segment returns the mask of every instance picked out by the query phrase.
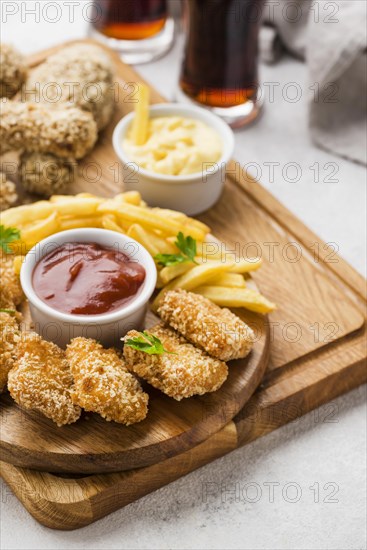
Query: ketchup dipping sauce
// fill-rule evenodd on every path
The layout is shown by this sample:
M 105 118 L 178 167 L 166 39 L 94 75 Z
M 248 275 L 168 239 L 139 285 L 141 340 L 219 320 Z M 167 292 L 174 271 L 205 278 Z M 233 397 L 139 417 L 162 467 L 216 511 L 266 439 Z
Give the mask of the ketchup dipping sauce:
M 100 245 L 96 243 L 74 242 L 76 243 L 65 243 L 52 252 L 44 256 L 37 264 L 33 272 L 33 287 L 38 297 L 49 306 L 63 313 L 78 315 L 95 315 L 108 313 L 116 310 L 130 302 L 138 294 L 146 276 L 145 268 L 137 262 L 130 259 L 126 254 Z

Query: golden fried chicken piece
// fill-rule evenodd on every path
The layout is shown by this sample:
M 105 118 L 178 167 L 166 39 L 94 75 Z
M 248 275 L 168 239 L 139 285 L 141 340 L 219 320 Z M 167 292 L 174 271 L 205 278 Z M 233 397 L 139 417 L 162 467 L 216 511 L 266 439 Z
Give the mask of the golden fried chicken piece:
M 17 348 L 17 357 L 13 367 L 8 374 L 8 390 L 15 401 L 23 408 L 39 411 L 59 426 L 75 422 L 80 418 L 81 408 L 72 402 L 71 393 L 73 381 L 69 366 L 65 356 L 65 352 L 53 343 L 45 341 L 38 335 L 34 333 L 23 333 Z
M 114 110 L 115 100 L 114 73 L 115 69 L 109 55 L 99 46 L 91 44 L 75 44 L 62 49 L 32 70 L 27 80 L 25 88 L 27 95 L 24 99 L 31 97 L 34 102 L 46 104 L 53 108 L 48 99 L 54 85 L 58 99 L 57 106 L 67 105 L 76 107 L 92 114 L 97 126 L 97 131 L 102 130 L 110 121 Z M 48 153 L 25 151 L 20 159 L 19 171 L 24 189 L 32 193 L 47 196 L 64 192 L 68 185 L 73 182 L 75 175 L 75 159 L 62 159 Z
M 159 323 L 146 332 L 160 339 L 164 347 L 169 353 L 164 353 L 160 355 L 149 355 L 142 351 L 133 348 L 125 344 L 124 349 L 124 355 L 129 369 L 143 379 L 169 396 L 179 401 L 184 398 L 215 391 L 221 387 L 228 375 L 228 369 L 225 363 L 210 357 L 201 350 L 195 347 L 174 331 Z M 124 339 L 125 341 L 140 335 L 137 331 L 133 330 L 128 332 Z
M 49 102 L 48 98 L 50 94 L 50 82 L 55 86 L 55 95 L 60 98 L 58 104 L 69 103 L 91 113 L 97 124 L 98 131 L 104 128 L 110 120 L 113 112 L 114 104 L 114 67 L 110 57 L 101 47 L 91 44 L 75 44 L 62 49 L 49 57 L 45 61 L 30 72 L 25 88 L 29 97 L 36 102 Z M 44 93 L 47 86 L 48 94 Z
M 16 356 L 16 349 L 21 337 L 17 321 L 15 316 L 4 312 L 0 312 L 0 394 L 6 389 L 9 371 L 13 367 Z
M 203 296 L 182 290 L 172 290 L 165 294 L 158 308 L 158 313 L 162 320 L 167 323 L 192 343 L 205 351 L 212 357 L 226 361 L 245 357 L 251 350 L 255 337 L 251 328 L 227 308 L 221 308 Z
M 25 151 L 21 155 L 19 161 L 19 173 L 24 190 L 30 193 L 48 197 L 54 194 L 62 194 L 74 180 L 77 172 L 77 160 L 60 158 L 48 153 L 29 153 Z
M 66 355 L 70 365 L 75 384 L 72 394 L 73 401 L 88 411 L 97 412 L 108 421 L 113 421 L 127 425 L 143 421 L 147 415 L 148 395 L 142 389 L 138 381 L 127 369 L 124 361 L 114 349 L 105 349 L 93 339 L 79 337 L 72 340 L 67 347 Z
M 2 105 L 2 115 L 0 121 L 0 154 L 13 150 L 23 149 L 29 152 L 51 153 L 57 156 L 67 158 L 82 158 L 91 150 L 97 140 L 97 131 L 96 124 L 91 114 L 74 107 L 53 108 L 35 103 L 18 103 L 7 100 Z
M 15 272 L 13 266 L 14 257 L 13 255 L 0 252 L 0 309 L 13 309 L 23 301 L 24 295 L 20 282 L 20 278 Z
M 18 200 L 18 196 L 16 190 L 15 184 L 12 181 L 8 180 L 6 175 L 4 172 L 0 172 L 0 211 L 6 210 L 14 204 Z
M 24 57 L 13 46 L 3 43 L 0 46 L 0 97 L 4 97 L 11 98 L 20 88 L 26 77 L 27 69 Z

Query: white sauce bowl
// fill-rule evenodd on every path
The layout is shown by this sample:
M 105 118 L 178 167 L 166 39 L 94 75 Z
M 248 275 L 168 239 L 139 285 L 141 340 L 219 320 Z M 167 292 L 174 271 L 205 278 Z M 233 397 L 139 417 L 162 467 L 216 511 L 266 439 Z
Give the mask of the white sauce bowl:
M 63 348 L 69 343 L 72 338 L 79 336 L 96 339 L 107 347 L 119 345 L 121 339 L 129 330 L 142 328 L 149 300 L 154 291 L 157 277 L 156 266 L 151 256 L 143 246 L 131 238 L 119 233 L 103 229 L 87 228 L 64 231 L 55 234 L 43 240 L 32 248 L 25 257 L 20 274 L 21 285 L 28 300 L 35 331 L 46 340 L 52 341 Z M 36 293 L 33 287 L 33 272 L 38 262 L 46 255 L 55 250 L 63 244 L 74 242 L 96 243 L 123 253 L 144 267 L 146 274 L 145 279 L 137 295 L 120 308 L 107 313 L 96 315 L 77 315 L 61 312 L 47 305 Z
M 225 181 L 225 173 L 227 164 L 233 155 L 234 145 L 234 136 L 232 131 L 226 123 L 206 109 L 185 104 L 158 104 L 150 107 L 150 118 L 169 116 L 178 116 L 200 120 L 215 131 L 220 136 L 222 143 L 222 155 L 218 162 L 206 170 L 188 175 L 166 175 L 149 171 L 139 166 L 129 158 L 123 147 L 123 141 L 135 116 L 134 111 L 122 118 L 115 128 L 113 135 L 113 147 L 122 164 L 124 185 L 126 190 L 136 190 L 140 192 L 144 200 L 151 206 L 157 206 L 181 211 L 188 215 L 198 214 L 212 207 L 220 197 Z

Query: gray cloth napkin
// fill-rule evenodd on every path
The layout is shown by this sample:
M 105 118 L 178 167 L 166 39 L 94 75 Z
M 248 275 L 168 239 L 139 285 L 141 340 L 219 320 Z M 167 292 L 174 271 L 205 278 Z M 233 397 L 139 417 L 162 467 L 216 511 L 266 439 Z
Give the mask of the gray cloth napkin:
M 363 164 L 367 164 L 367 114 L 366 103 L 367 81 L 367 15 L 366 0 L 341 0 L 330 2 L 322 0 L 280 0 L 273 4 L 270 11 L 265 8 L 263 28 L 260 33 L 260 55 L 264 62 L 275 62 L 279 57 L 283 49 L 306 61 L 308 68 L 308 79 L 310 87 L 317 83 L 320 96 L 311 98 L 309 106 L 309 118 L 311 137 L 317 145 L 338 155 Z

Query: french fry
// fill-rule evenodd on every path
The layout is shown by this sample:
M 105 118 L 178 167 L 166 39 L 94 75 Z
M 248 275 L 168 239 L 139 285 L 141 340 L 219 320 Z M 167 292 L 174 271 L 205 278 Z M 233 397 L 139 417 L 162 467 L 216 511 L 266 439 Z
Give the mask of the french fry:
M 195 227 L 200 230 L 201 230 L 204 235 L 206 236 L 210 231 L 210 230 L 209 226 L 208 226 L 202 222 L 196 219 L 190 218 L 188 216 L 187 221 L 185 224 L 187 227 Z
M 192 269 L 196 265 L 192 262 L 187 262 L 181 263 L 169 266 L 164 267 L 160 272 L 160 278 L 164 286 L 170 282 L 170 281 Z
M 165 282 L 164 284 L 161 278 L 159 270 L 157 273 L 157 277 L 156 288 L 159 289 L 163 288 L 165 284 Z
M 127 235 L 134 239 L 146 248 L 153 257 L 159 253 L 153 242 L 149 239 L 149 234 L 143 227 L 138 224 L 134 224 L 130 226 L 127 232 Z
M 124 202 L 138 206 L 142 205 L 141 204 L 141 194 L 137 191 L 129 191 L 122 193 L 115 196 L 114 199 L 115 200 L 119 201 Z
M 168 209 L 166 209 L 158 207 L 154 207 L 150 210 L 156 213 L 184 224 L 187 219 L 188 219 L 186 215 L 184 213 Z
M 47 201 L 40 201 L 30 204 L 7 209 L 0 214 L 0 223 L 7 227 L 16 227 L 20 229 L 24 226 L 33 222 L 36 222 L 49 216 L 55 211 L 54 205 Z
M 100 201 L 106 200 L 102 197 L 100 197 L 90 193 L 84 192 L 73 195 L 52 195 L 49 200 L 52 203 L 58 202 L 62 202 L 66 200 L 75 200 L 79 198 L 83 198 L 96 199 Z
M 148 236 L 149 235 L 150 240 L 155 246 L 158 250 L 158 253 L 165 254 L 174 254 L 178 252 L 178 251 L 177 247 L 170 242 L 165 238 L 159 235 L 155 232 L 146 230 Z
M 115 216 L 112 214 L 106 214 L 102 216 L 101 220 L 101 224 L 103 228 L 125 234 L 125 230 L 123 230 L 121 226 L 117 223 Z
M 155 312 L 161 300 L 167 290 L 179 289 L 178 288 L 190 291 L 199 286 L 203 285 L 215 276 L 229 270 L 234 265 L 218 262 L 211 262 L 206 264 L 198 265 L 194 267 L 182 275 L 172 281 L 162 289 L 155 299 L 152 308 Z
M 180 231 L 187 235 L 187 230 L 183 224 L 171 219 L 166 218 L 162 215 L 149 209 L 143 207 L 132 205 L 127 203 L 116 205 L 112 201 L 106 201 L 98 206 L 97 211 L 114 213 L 124 221 L 128 221 L 132 223 L 136 223 L 150 229 L 156 229 L 160 230 L 165 234 L 176 236 Z M 195 227 L 190 230 L 191 236 L 196 239 L 203 240 L 204 236 L 201 230 Z
M 76 218 L 72 216 L 65 217 L 61 217 L 59 220 L 59 226 L 60 231 L 78 228 L 98 228 L 102 226 L 102 218 L 97 216 L 92 216 L 78 217 Z
M 25 227 L 21 232 L 21 242 L 25 244 L 27 248 L 30 248 L 43 239 L 59 231 L 59 221 L 57 213 L 54 212 L 46 218 L 38 221 Z
M 264 314 L 268 313 L 274 310 L 276 306 L 258 292 L 249 288 L 242 289 L 205 285 L 204 285 L 193 289 L 193 292 L 200 294 L 220 306 L 225 307 L 242 307 L 252 311 Z
M 197 256 L 201 261 L 208 260 L 217 260 L 222 258 L 221 244 L 215 240 L 211 241 L 206 239 L 202 242 L 197 242 Z
M 138 102 L 136 103 L 135 114 L 132 123 L 132 129 L 131 134 L 132 140 L 135 145 L 142 145 L 146 142 L 148 134 L 149 114 L 149 102 L 150 92 L 149 88 L 145 84 L 139 83 L 138 92 Z
M 173 210 L 160 208 L 159 207 L 155 207 L 151 209 L 151 210 L 161 215 L 175 220 L 179 222 L 188 227 L 193 226 L 197 228 L 205 235 L 210 232 L 210 228 L 207 225 L 200 221 L 190 217 L 181 212 Z
M 53 202 L 54 209 L 62 216 L 75 216 L 79 217 L 84 216 L 90 216 L 95 214 L 99 205 L 103 203 L 104 199 L 92 198 L 68 197 L 68 198 L 57 200 Z
M 13 268 L 16 275 L 19 275 L 23 261 L 24 261 L 25 257 L 24 255 L 18 255 L 14 257 L 13 262 Z
M 246 288 L 246 283 L 243 275 L 235 273 L 222 273 L 224 274 L 217 275 L 212 279 L 209 282 L 210 285 L 223 287 L 236 288 Z
M 233 273 L 241 273 L 239 274 L 247 273 L 253 271 L 254 271 L 260 268 L 262 264 L 262 259 L 260 258 L 255 258 L 251 259 L 240 259 L 239 261 L 235 261 L 234 267 L 230 270 Z
M 93 194 L 85 192 L 84 192 L 76 194 L 76 197 L 85 198 L 93 198 L 97 199 L 104 200 L 103 197 L 97 196 Z M 66 197 L 68 197 L 67 195 Z

